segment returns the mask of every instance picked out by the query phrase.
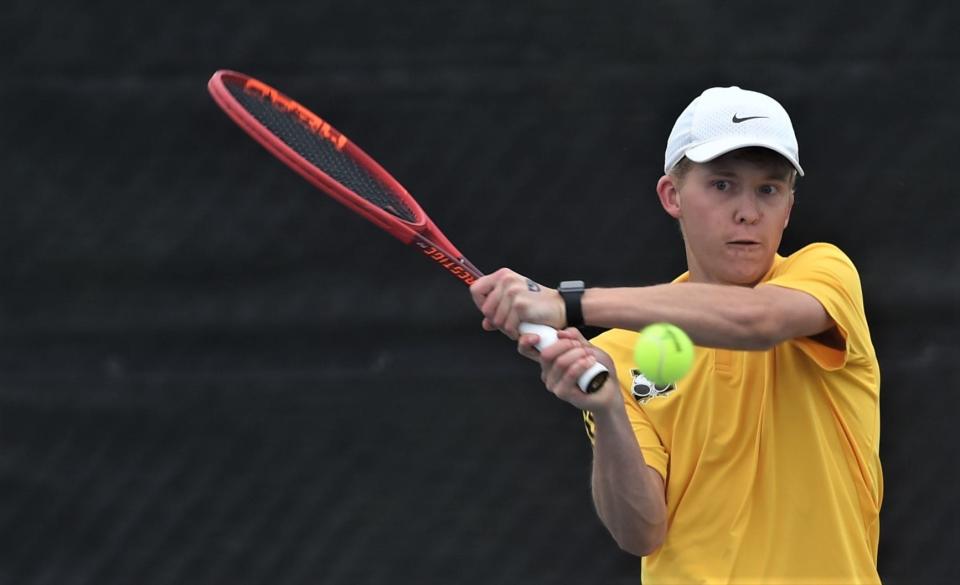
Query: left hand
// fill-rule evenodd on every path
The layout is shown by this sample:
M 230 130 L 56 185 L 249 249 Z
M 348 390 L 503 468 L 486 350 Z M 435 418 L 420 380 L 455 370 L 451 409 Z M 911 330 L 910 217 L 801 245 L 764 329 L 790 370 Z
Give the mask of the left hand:
M 523 355 L 540 363 L 541 367 L 541 379 L 548 390 L 559 398 L 581 409 L 596 412 L 612 409 L 623 409 L 623 399 L 618 385 L 615 365 L 609 355 L 587 341 L 575 327 L 557 331 L 558 341 L 540 352 L 535 349 L 535 344 L 540 340 L 536 334 L 523 334 L 518 341 L 518 351 Z M 582 391 L 577 384 L 579 377 L 597 361 L 607 368 L 609 375 L 604 385 L 596 392 L 587 394 Z
M 471 285 L 470 290 L 474 303 L 484 315 L 482 327 L 487 331 L 499 330 L 515 341 L 519 336 L 518 326 L 522 322 L 527 322 L 548 325 L 558 329 L 566 325 L 565 304 L 557 291 L 539 284 L 509 269 L 503 268 L 477 280 Z

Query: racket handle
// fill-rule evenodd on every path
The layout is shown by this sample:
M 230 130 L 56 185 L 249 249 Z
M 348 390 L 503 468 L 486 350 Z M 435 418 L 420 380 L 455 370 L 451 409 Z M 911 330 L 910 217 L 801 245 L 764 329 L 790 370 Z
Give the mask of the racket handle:
M 596 391 L 602 386 L 609 376 L 609 372 L 605 366 L 597 362 L 580 375 L 577 382 L 579 388 L 586 393 L 591 393 Z M 554 344 L 558 339 L 556 330 L 551 327 L 544 325 L 522 322 L 519 326 L 519 330 L 521 334 L 531 333 L 538 335 L 540 339 L 536 346 L 537 350 L 540 351 Z

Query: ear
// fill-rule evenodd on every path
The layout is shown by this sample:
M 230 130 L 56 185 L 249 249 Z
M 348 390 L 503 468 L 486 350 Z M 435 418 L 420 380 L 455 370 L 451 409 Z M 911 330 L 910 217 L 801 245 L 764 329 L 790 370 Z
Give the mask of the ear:
M 680 218 L 682 214 L 680 203 L 679 188 L 677 178 L 668 174 L 661 177 L 657 184 L 657 191 L 660 202 L 665 211 L 672 217 L 676 219 Z

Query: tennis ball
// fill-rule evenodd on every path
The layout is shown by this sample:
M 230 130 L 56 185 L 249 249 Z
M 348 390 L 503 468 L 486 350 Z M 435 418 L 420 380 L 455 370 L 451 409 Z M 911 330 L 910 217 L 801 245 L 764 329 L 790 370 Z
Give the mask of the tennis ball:
M 665 386 L 676 382 L 688 372 L 693 362 L 694 350 L 691 340 L 683 330 L 671 324 L 665 323 L 656 323 L 645 327 L 638 336 L 634 350 L 634 359 L 638 370 L 647 378 L 658 386 Z

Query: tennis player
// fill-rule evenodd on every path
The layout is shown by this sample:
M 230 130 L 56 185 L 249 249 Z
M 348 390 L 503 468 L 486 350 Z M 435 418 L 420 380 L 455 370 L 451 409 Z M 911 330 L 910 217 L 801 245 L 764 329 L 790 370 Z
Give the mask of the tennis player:
M 664 171 L 655 188 L 664 211 L 680 223 L 688 270 L 670 284 L 633 288 L 586 288 L 580 281 L 566 281 L 554 291 L 505 268 L 477 281 L 470 290 L 487 330 L 500 330 L 517 341 L 520 353 L 539 362 L 547 389 L 583 411 L 594 447 L 592 486 L 597 513 L 621 548 L 642 557 L 642 583 L 682 583 L 827 584 L 880 582 L 876 566 L 883 484 L 879 456 L 879 369 L 866 320 L 858 271 L 848 257 L 834 245 L 815 242 L 785 257 L 777 253 L 793 207 L 795 179 L 802 174 L 792 122 L 778 101 L 759 93 L 733 87 L 707 89 L 681 113 L 667 142 Z M 693 370 L 673 386 L 656 387 L 632 367 L 632 350 L 637 330 L 653 322 L 670 322 L 684 329 L 696 344 Z M 518 335 L 521 320 L 563 327 L 559 342 L 537 354 L 535 334 Z M 584 395 L 574 382 L 597 359 L 614 374 L 598 392 Z M 611 329 L 588 343 L 574 327 L 584 324 Z

